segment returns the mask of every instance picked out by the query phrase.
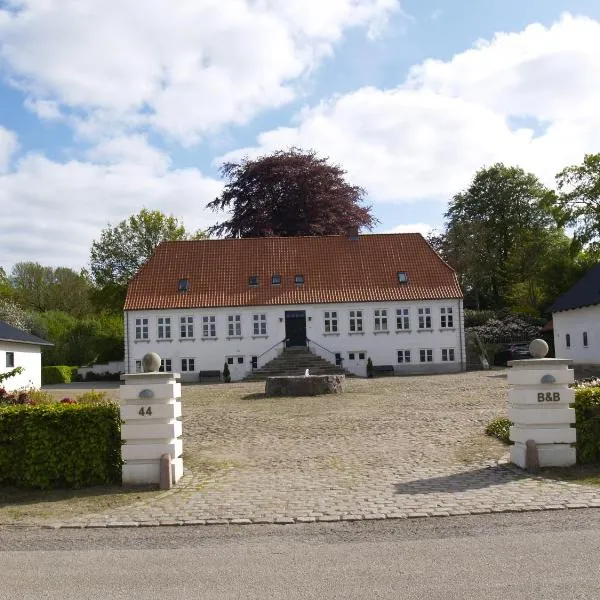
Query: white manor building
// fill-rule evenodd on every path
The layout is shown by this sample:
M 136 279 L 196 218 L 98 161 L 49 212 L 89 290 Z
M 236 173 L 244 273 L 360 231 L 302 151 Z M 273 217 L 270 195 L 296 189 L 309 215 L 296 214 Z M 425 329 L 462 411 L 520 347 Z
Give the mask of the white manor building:
M 202 372 L 222 370 L 227 361 L 233 380 L 240 380 L 276 357 L 286 347 L 307 347 L 311 352 L 358 375 L 365 376 L 369 356 L 375 366 L 393 367 L 396 374 L 457 372 L 466 369 L 462 294 L 455 273 L 433 250 L 420 234 L 376 234 L 340 236 L 230 239 L 162 242 L 129 284 L 125 305 L 125 371 L 140 372 L 142 357 L 151 350 L 162 356 L 162 370 L 181 372 L 183 380 L 197 380 Z

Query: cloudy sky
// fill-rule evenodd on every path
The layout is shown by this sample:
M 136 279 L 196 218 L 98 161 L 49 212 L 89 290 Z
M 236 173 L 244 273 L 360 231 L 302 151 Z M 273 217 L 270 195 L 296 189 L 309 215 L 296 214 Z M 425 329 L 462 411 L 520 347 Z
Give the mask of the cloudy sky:
M 600 2 L 591 0 L 237 0 L 0 0 L 0 264 L 9 270 L 17 261 L 36 261 L 53 266 L 85 267 L 91 243 L 108 223 L 115 224 L 146 206 L 181 217 L 188 229 L 204 228 L 218 218 L 204 206 L 220 192 L 219 165 L 224 159 L 264 153 L 294 145 L 313 149 L 346 167 L 350 181 L 365 187 L 382 231 L 422 231 L 442 223 L 448 199 L 467 184 L 478 168 L 499 161 L 523 166 L 551 185 L 558 169 L 581 161 L 586 152 L 600 152 Z

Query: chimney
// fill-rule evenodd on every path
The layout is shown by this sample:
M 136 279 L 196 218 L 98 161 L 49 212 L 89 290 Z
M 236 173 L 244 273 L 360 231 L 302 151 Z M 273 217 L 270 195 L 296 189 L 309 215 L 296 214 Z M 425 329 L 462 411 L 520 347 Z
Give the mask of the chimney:
M 347 228 L 347 235 L 349 240 L 352 241 L 358 241 L 359 237 L 359 228 L 356 226 L 351 226 Z

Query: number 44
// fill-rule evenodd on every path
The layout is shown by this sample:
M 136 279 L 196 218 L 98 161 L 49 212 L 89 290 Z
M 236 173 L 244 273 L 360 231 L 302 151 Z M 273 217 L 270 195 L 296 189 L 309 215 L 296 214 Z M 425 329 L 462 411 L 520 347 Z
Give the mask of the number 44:
M 152 409 L 150 406 L 146 408 L 145 408 L 142 406 L 138 412 L 139 415 L 142 416 L 151 416 L 152 414 Z

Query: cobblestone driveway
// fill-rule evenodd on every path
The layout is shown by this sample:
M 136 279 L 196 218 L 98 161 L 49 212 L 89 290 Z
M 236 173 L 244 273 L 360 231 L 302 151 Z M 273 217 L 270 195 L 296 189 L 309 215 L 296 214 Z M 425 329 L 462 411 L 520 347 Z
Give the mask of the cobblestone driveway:
M 69 521 L 70 526 L 143 525 L 190 523 L 300 522 L 411 517 L 600 506 L 600 489 L 531 476 L 497 461 L 507 454 L 506 446 L 483 435 L 483 427 L 492 417 L 506 413 L 506 379 L 500 371 L 439 376 L 348 380 L 346 394 L 313 398 L 264 399 L 262 383 L 184 387 L 184 461 L 187 472 L 178 487 L 147 502 L 113 510 L 108 514 L 89 515 Z

